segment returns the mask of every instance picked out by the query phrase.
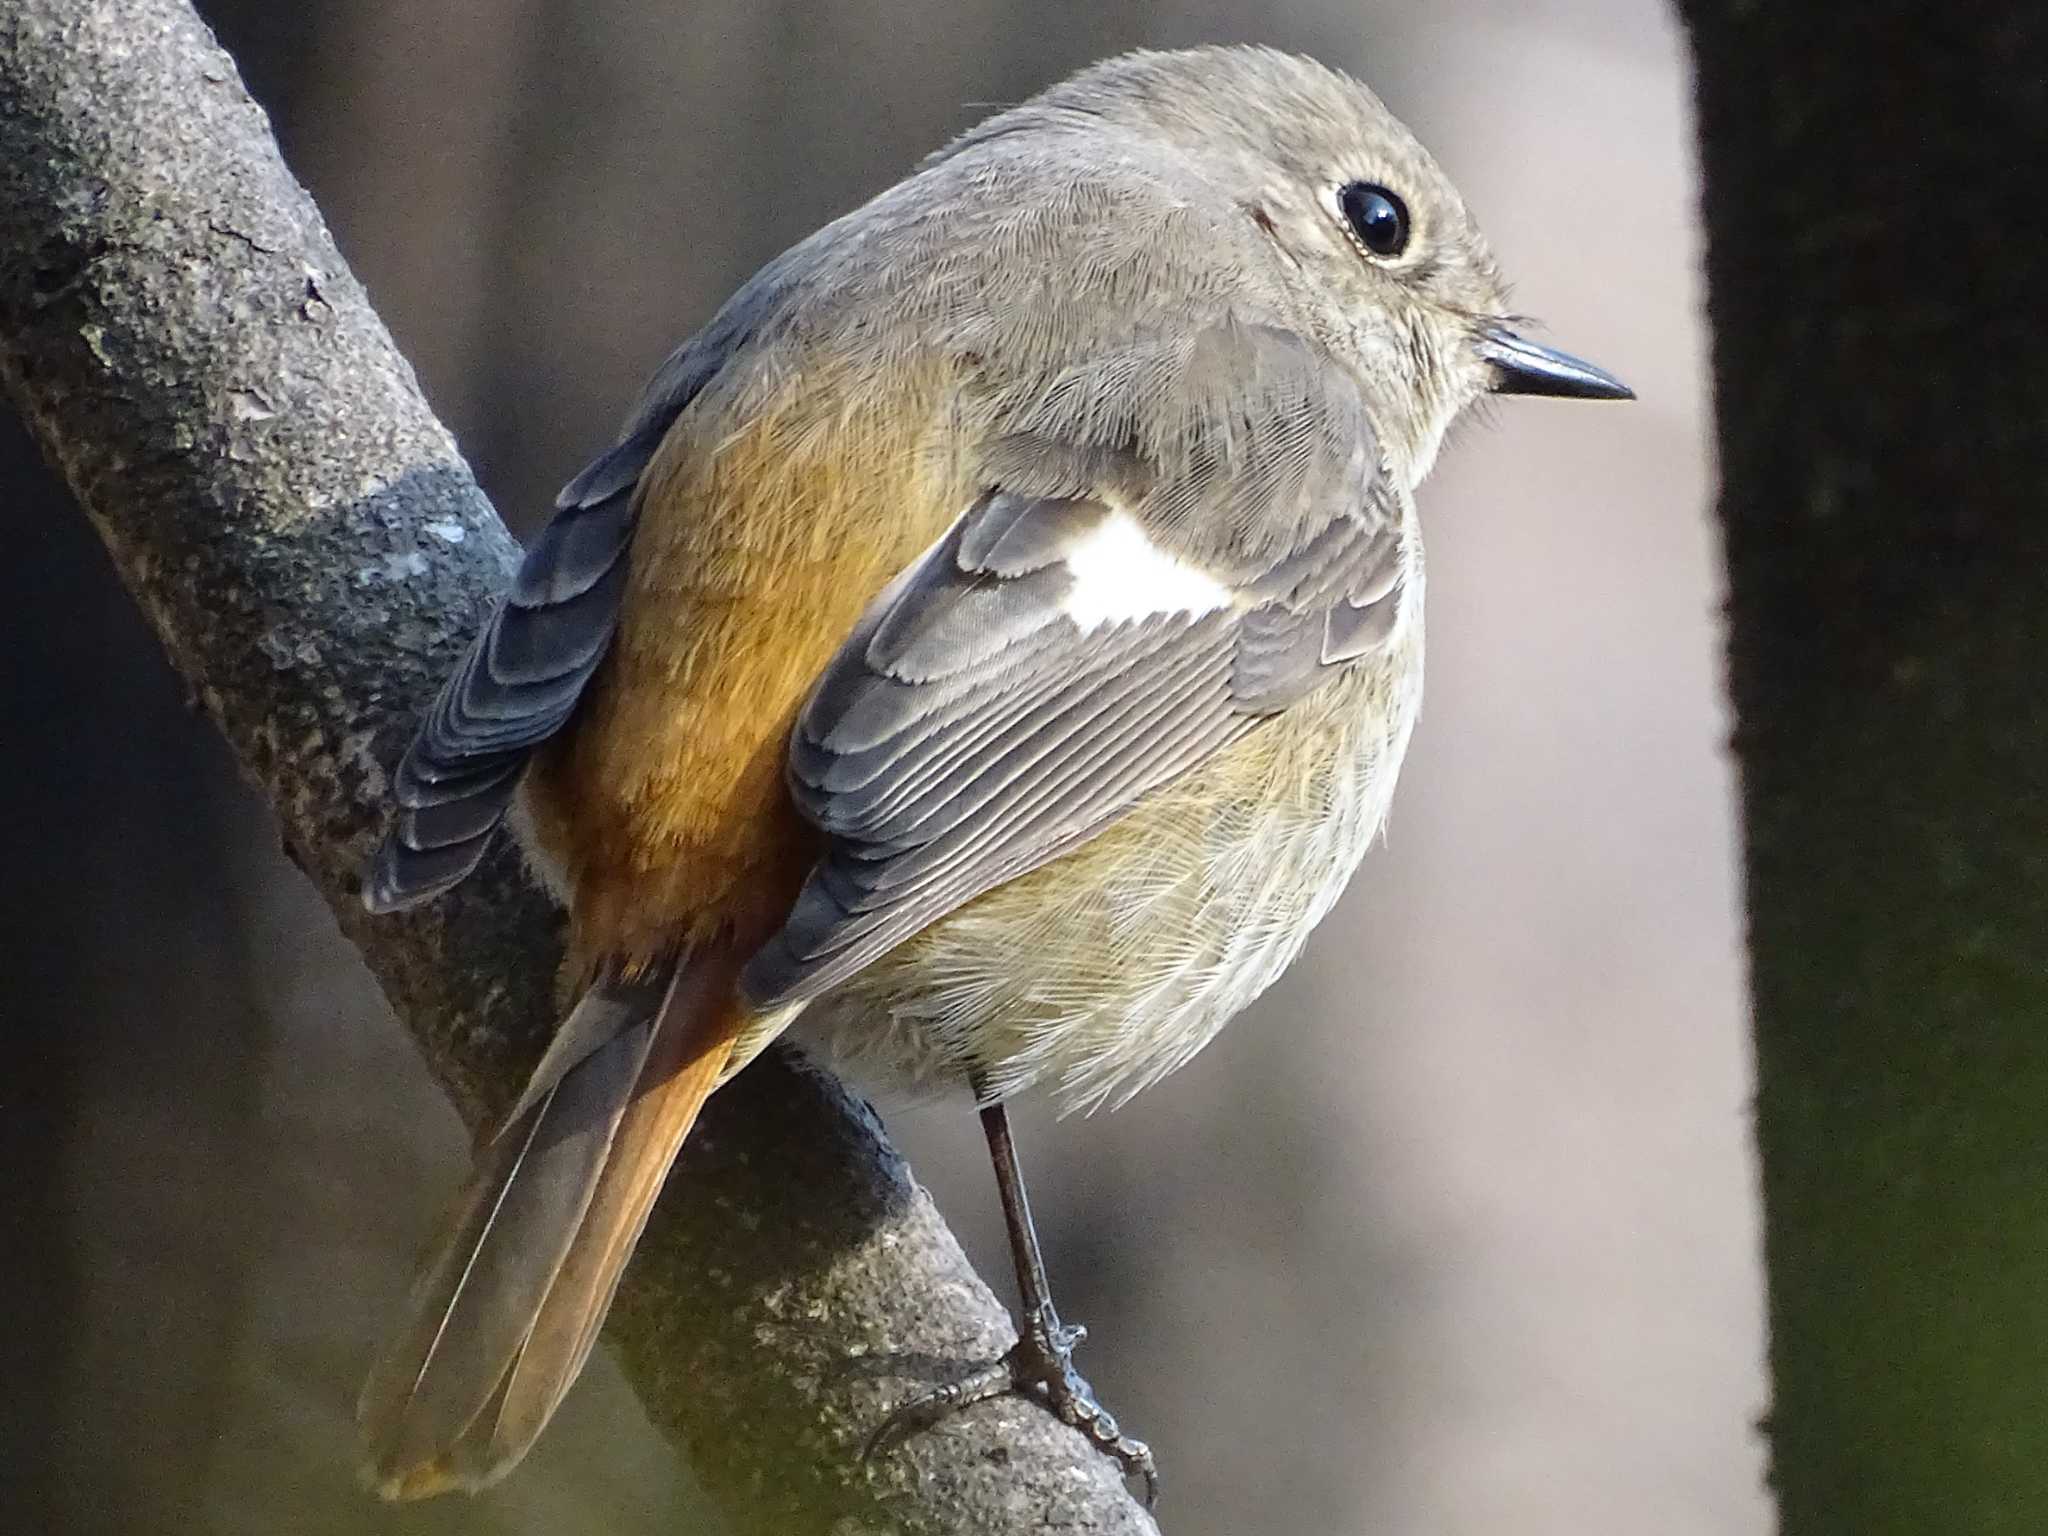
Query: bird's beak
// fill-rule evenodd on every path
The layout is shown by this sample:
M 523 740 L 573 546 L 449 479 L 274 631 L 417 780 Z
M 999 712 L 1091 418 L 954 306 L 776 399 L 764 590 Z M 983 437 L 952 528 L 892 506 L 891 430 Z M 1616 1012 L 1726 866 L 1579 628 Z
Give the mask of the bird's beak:
M 1484 328 L 1476 343 L 1476 350 L 1493 369 L 1492 393 L 1594 399 L 1634 399 L 1634 392 L 1611 374 L 1593 364 L 1563 352 L 1532 342 L 1498 323 Z

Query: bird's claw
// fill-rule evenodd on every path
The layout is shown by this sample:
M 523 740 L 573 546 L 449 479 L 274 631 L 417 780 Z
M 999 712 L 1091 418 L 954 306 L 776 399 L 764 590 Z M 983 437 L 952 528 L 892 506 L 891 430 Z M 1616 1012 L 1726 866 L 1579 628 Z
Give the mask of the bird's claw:
M 1160 1485 L 1153 1453 L 1144 1442 L 1122 1432 L 1115 1418 L 1098 1401 L 1091 1386 L 1072 1366 L 1072 1352 L 1088 1335 L 1083 1325 L 1062 1325 L 1049 1304 L 1028 1317 L 1018 1340 L 1001 1358 L 958 1379 L 927 1390 L 893 1411 L 869 1437 L 862 1453 L 864 1461 L 966 1407 L 1007 1395 L 1027 1395 L 1041 1402 L 1063 1422 L 1079 1430 L 1100 1451 L 1115 1459 L 1126 1477 L 1142 1480 L 1146 1508 L 1155 1505 Z

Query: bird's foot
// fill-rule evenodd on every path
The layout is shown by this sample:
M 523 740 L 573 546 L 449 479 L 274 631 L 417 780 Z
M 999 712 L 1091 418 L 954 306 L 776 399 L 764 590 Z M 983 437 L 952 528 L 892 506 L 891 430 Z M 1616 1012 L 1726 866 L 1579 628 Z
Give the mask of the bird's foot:
M 1019 1339 L 1003 1357 L 956 1380 L 932 1388 L 895 1410 L 870 1437 L 863 1454 L 867 1459 L 965 1407 L 1007 1395 L 1029 1396 L 1047 1406 L 1059 1419 L 1079 1430 L 1095 1447 L 1116 1460 L 1126 1477 L 1141 1479 L 1147 1509 L 1155 1504 L 1160 1484 L 1153 1455 L 1146 1443 L 1122 1432 L 1115 1418 L 1099 1403 L 1090 1384 L 1072 1367 L 1072 1352 L 1086 1337 L 1086 1327 L 1061 1324 L 1050 1303 L 1027 1315 Z

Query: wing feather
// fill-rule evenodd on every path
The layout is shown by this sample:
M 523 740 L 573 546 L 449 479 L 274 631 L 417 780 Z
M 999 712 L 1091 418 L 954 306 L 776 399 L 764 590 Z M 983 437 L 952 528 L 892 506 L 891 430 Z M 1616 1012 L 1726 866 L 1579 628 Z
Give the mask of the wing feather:
M 1064 400 L 1058 412 L 1144 451 L 1005 436 L 996 462 L 1020 465 L 1020 485 L 993 484 L 940 542 L 875 602 L 819 679 L 790 739 L 788 778 L 798 808 L 829 843 L 782 929 L 749 963 L 741 984 L 757 1008 L 812 999 L 953 908 L 1091 838 L 1148 795 L 1386 645 L 1399 623 L 1407 499 L 1384 474 L 1354 383 L 1309 343 L 1272 329 L 1224 327 L 1174 355 L 1205 372 L 1197 391 L 1218 420 L 1184 425 L 1174 444 L 1119 416 L 1115 401 L 1092 410 Z M 1074 375 L 1109 391 L 1169 387 L 1156 360 L 1106 363 Z M 1136 550 L 1129 588 L 1078 599 L 1084 579 L 1101 583 L 1104 548 Z M 1196 600 L 1212 589 L 1230 595 L 1223 607 Z
M 772 320 L 791 283 L 785 261 L 765 267 L 706 328 L 663 363 L 615 445 L 570 482 L 557 499 L 555 516 L 533 542 L 508 593 L 429 711 L 394 777 L 399 814 L 365 881 L 364 902 L 374 911 L 389 911 L 430 899 L 472 872 L 510 805 L 529 755 L 569 721 L 610 648 L 624 595 L 640 478 L 677 418 Z

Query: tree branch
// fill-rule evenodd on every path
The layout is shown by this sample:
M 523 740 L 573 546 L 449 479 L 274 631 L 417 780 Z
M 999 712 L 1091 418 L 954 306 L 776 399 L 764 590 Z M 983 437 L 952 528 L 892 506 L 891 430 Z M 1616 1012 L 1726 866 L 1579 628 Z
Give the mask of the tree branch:
M 436 1076 L 472 1126 L 509 1103 L 552 1021 L 557 918 L 504 855 L 455 897 L 406 918 L 370 920 L 356 903 L 357 874 L 383 823 L 387 763 L 512 568 L 517 550 L 426 403 L 225 56 L 183 0 L 13 0 L 0 24 L 0 377 L 96 527 L 181 672 L 279 815 L 286 849 L 318 887 L 411 1029 Z M 1016 1401 L 977 1408 L 868 1468 L 857 1460 L 863 1435 L 913 1387 L 1007 1344 L 1011 1324 L 867 1112 L 827 1078 L 765 1061 L 713 1102 L 643 1242 L 607 1331 L 651 1415 L 685 1452 L 737 1531 L 1141 1532 L 1153 1529 L 1106 1461 L 1039 1409 Z

